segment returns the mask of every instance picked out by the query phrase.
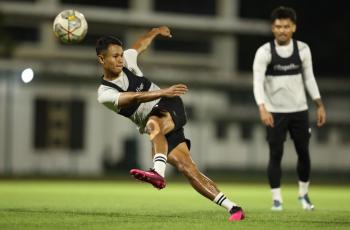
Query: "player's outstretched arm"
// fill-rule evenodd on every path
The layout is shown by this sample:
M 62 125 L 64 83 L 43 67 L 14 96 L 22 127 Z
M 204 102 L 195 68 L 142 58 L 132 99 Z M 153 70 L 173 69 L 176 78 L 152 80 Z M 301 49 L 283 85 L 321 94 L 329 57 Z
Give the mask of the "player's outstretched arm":
M 126 92 L 122 93 L 119 97 L 118 103 L 118 107 L 122 108 L 127 106 L 135 102 L 140 102 L 138 103 L 146 102 L 158 99 L 162 97 L 171 97 L 180 96 L 186 93 L 188 90 L 187 86 L 183 84 L 178 84 L 170 87 L 154 91 L 138 92 Z
M 139 54 L 145 50 L 151 43 L 156 36 L 160 35 L 162 36 L 171 38 L 172 36 L 170 30 L 167 26 L 159 26 L 161 27 L 154 28 L 152 29 L 144 35 L 139 38 L 132 46 L 132 49 L 136 49 Z

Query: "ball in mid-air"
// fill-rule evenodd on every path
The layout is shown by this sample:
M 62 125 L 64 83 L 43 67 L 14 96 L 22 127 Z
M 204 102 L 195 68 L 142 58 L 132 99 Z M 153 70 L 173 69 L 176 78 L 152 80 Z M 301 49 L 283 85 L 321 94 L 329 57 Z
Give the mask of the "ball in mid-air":
M 53 29 L 54 33 L 63 43 L 67 43 L 69 44 L 73 43 L 77 43 L 83 40 L 86 35 L 88 29 L 88 25 L 86 20 L 83 14 L 78 11 L 70 9 L 69 10 L 65 10 L 59 13 L 56 17 L 53 23 Z

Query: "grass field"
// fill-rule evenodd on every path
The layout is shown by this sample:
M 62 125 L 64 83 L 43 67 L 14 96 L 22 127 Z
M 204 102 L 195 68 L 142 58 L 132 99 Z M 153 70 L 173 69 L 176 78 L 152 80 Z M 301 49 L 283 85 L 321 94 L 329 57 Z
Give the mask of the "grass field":
M 235 223 L 228 222 L 228 213 L 222 208 L 201 197 L 187 183 L 170 182 L 165 190 L 160 191 L 153 189 L 150 185 L 130 180 L 130 182 L 110 181 L 46 181 L 0 180 L 0 230 L 15 229 L 152 229 L 175 229 L 179 230 L 212 229 L 299 229 L 307 230 L 320 229 L 350 229 L 350 186 L 339 186 L 315 185 L 311 187 L 310 195 L 316 207 L 316 211 L 310 212 L 302 211 L 297 200 L 297 187 L 289 185 L 283 187 L 284 203 L 284 211 L 279 213 L 270 212 L 270 192 L 266 184 L 249 184 L 219 183 L 221 190 L 244 207 L 247 217 L 243 222 Z

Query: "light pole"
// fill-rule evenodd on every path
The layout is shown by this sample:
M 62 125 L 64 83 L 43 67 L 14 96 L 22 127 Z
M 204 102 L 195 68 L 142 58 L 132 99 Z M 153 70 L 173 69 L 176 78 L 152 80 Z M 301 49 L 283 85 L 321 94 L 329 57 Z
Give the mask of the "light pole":
M 6 71 L 5 70 L 6 84 L 6 104 L 5 109 L 6 107 L 5 114 L 6 112 L 5 122 L 4 153 L 4 171 L 5 175 L 11 175 L 12 173 L 12 137 L 13 131 L 12 133 L 13 123 L 12 125 L 13 119 L 13 95 L 15 80 L 15 74 L 10 70 Z
M 16 84 L 19 79 L 19 73 L 13 70 L 4 71 L 6 80 L 6 88 L 5 86 L 6 92 L 5 118 L 4 143 L 4 175 L 12 175 L 13 171 L 13 136 L 14 118 L 13 120 L 14 114 L 14 97 L 16 88 Z M 21 78 L 24 83 L 28 83 L 31 82 L 34 76 L 34 71 L 30 68 L 28 68 L 23 70 L 21 74 Z

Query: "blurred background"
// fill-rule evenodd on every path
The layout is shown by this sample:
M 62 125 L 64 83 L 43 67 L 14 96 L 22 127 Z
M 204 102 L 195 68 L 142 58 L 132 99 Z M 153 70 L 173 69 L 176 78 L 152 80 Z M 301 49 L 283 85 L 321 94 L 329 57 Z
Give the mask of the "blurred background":
M 318 129 L 315 124 L 315 112 L 313 102 L 309 101 L 312 128 L 311 151 L 313 174 L 320 181 L 327 178 L 331 181 L 350 181 L 350 73 L 348 69 L 350 38 L 345 1 L 330 1 L 210 0 L 193 1 L 183 0 L 0 0 L 0 175 L 4 177 L 27 176 L 54 176 L 97 177 L 109 175 L 127 174 L 131 167 L 149 168 L 152 164 L 150 153 L 151 146 L 146 135 L 141 136 L 131 122 L 112 113 L 97 102 L 96 93 L 102 71 L 97 62 L 94 47 L 96 39 L 103 35 L 112 34 L 118 36 L 124 43 L 126 48 L 152 27 L 166 25 L 171 27 L 173 39 L 157 38 L 145 53 L 139 57 L 139 64 L 145 75 L 162 87 L 175 83 L 186 83 L 191 90 L 184 97 L 189 120 L 185 130 L 186 134 L 192 141 L 192 155 L 200 169 L 212 175 L 230 178 L 234 175 L 255 175 L 259 180 L 266 181 L 265 170 L 268 158 L 268 147 L 265 141 L 265 130 L 260 121 L 252 90 L 252 65 L 256 49 L 271 38 L 269 15 L 273 8 L 282 5 L 293 7 L 298 13 L 298 27 L 295 38 L 309 44 L 313 55 L 314 71 L 327 111 L 328 124 Z M 84 41 L 77 45 L 63 45 L 53 36 L 52 23 L 56 15 L 64 9 L 76 9 L 84 14 L 89 24 L 88 34 Z M 289 138 L 285 145 L 283 171 L 295 176 L 296 156 L 292 142 Z M 32 82 L 21 78 L 22 71 L 30 67 L 35 74 Z M 168 175 L 177 175 L 173 168 L 168 167 Z

